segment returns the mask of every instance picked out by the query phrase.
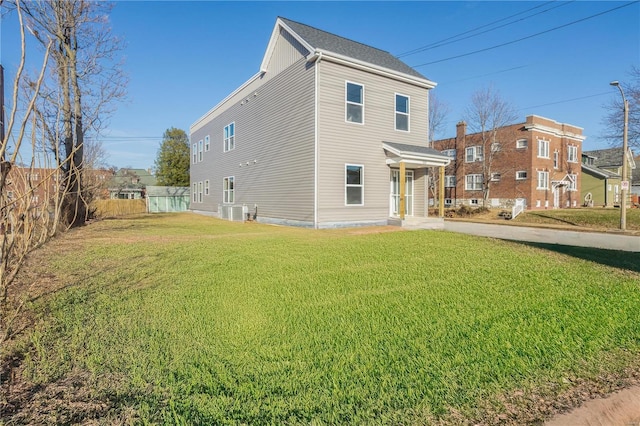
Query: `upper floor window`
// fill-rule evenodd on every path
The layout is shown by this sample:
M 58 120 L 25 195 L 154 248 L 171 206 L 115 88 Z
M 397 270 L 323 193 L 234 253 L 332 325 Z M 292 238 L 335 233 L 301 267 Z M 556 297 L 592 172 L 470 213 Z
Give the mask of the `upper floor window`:
M 528 144 L 528 143 L 527 139 L 518 139 L 516 142 L 516 148 L 518 149 L 527 148 Z
M 345 205 L 364 205 L 364 195 L 363 172 L 364 167 L 361 165 L 355 165 L 347 164 L 345 167 Z
M 447 149 L 442 151 L 441 151 L 443 155 L 447 156 L 451 158 L 456 158 L 456 149 Z
M 523 180 L 527 179 L 527 171 L 517 171 L 516 174 L 516 180 Z
M 207 152 L 210 150 L 210 136 L 208 135 L 206 135 L 204 139 L 204 151 Z
M 445 187 L 455 187 L 456 185 L 456 179 L 455 175 L 445 175 L 445 179 L 444 184 Z
M 539 140 L 538 141 L 538 157 L 547 158 L 549 158 L 549 141 Z
M 553 162 L 554 165 L 554 169 L 558 169 L 559 167 L 559 153 L 558 151 L 554 151 Z
M 501 174 L 499 173 L 493 173 L 492 172 L 490 181 L 500 181 L 501 179 Z
M 574 163 L 578 162 L 578 154 L 577 156 L 578 151 L 577 146 L 573 146 L 572 145 L 568 146 L 568 157 L 567 161 L 570 162 Z
M 473 146 L 471 147 L 467 147 L 465 150 L 465 161 L 467 162 L 482 161 L 483 159 L 483 153 L 482 146 Z
M 403 131 L 409 131 L 409 97 L 404 95 L 396 94 L 395 97 L 395 129 Z
M 356 83 L 346 82 L 346 91 L 345 95 L 346 99 L 346 121 L 350 122 L 364 124 L 364 86 Z
M 235 188 L 234 181 L 235 180 L 233 176 L 223 178 L 223 203 L 234 203 Z
M 224 152 L 226 152 L 235 149 L 235 123 L 233 122 L 228 125 L 224 127 Z
M 201 141 L 198 141 L 198 161 L 201 162 L 203 161 L 203 140 L 199 140 Z
M 192 161 L 194 164 L 197 163 L 197 143 L 194 143 L 192 146 Z

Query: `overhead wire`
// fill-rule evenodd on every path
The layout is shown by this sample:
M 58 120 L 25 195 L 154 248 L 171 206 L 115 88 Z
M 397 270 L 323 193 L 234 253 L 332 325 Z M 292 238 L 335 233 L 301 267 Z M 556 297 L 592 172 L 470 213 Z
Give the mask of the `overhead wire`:
M 608 10 L 592 15 L 558 26 L 533 34 L 493 46 L 485 48 L 462 54 L 456 55 L 438 60 L 412 66 L 415 68 L 447 61 L 473 55 L 509 45 L 532 38 L 579 23 L 629 6 L 639 2 L 636 0 Z

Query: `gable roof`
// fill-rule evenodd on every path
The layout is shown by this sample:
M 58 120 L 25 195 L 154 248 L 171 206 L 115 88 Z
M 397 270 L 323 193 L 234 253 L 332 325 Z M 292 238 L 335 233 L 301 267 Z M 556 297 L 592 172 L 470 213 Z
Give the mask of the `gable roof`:
M 593 166 L 594 165 L 601 168 L 604 167 L 621 167 L 623 160 L 623 151 L 621 147 L 604 149 L 599 150 L 583 151 L 582 154 L 594 158 Z M 629 148 L 628 154 L 629 164 L 631 169 L 635 169 L 636 167 L 632 152 Z
M 431 81 L 414 69 L 384 50 L 379 49 L 288 19 L 278 17 L 261 66 L 261 72 L 267 72 L 267 67 L 281 28 L 287 31 L 303 45 L 310 53 L 308 60 L 321 57 L 326 59 L 345 62 L 353 66 L 357 65 L 364 66 L 379 72 L 391 74 L 400 77 L 404 77 L 414 82 L 418 82 L 429 88 L 435 87 L 436 83 Z
M 592 175 L 596 175 L 600 177 L 608 179 L 610 178 L 614 178 L 620 179 L 620 175 L 616 173 L 609 171 L 605 169 L 601 169 L 597 167 L 584 164 L 581 164 L 582 171 Z

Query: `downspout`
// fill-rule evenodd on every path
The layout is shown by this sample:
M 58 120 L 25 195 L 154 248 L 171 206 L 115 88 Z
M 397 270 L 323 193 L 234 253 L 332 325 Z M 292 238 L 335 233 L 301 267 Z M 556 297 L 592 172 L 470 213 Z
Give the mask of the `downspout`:
M 319 149 L 318 142 L 319 142 L 318 127 L 318 71 L 320 63 L 322 59 L 322 52 L 318 52 L 313 56 L 315 57 L 314 82 L 314 229 L 318 229 L 318 206 L 319 200 L 318 181 Z

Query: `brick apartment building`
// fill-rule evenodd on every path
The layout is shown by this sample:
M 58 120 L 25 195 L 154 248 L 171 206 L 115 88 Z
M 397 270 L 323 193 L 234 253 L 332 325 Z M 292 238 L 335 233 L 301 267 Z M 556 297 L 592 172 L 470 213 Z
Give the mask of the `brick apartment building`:
M 445 170 L 445 206 L 451 207 L 468 206 L 483 206 L 497 208 L 507 208 L 512 206 L 516 199 L 525 199 L 527 209 L 547 209 L 577 207 L 581 205 L 580 192 L 581 154 L 583 137 L 581 128 L 530 114 L 525 122 L 498 128 L 494 136 L 483 138 L 481 133 L 467 134 L 467 126 L 463 121 L 457 124 L 456 137 L 434 141 L 433 148 L 454 159 Z

